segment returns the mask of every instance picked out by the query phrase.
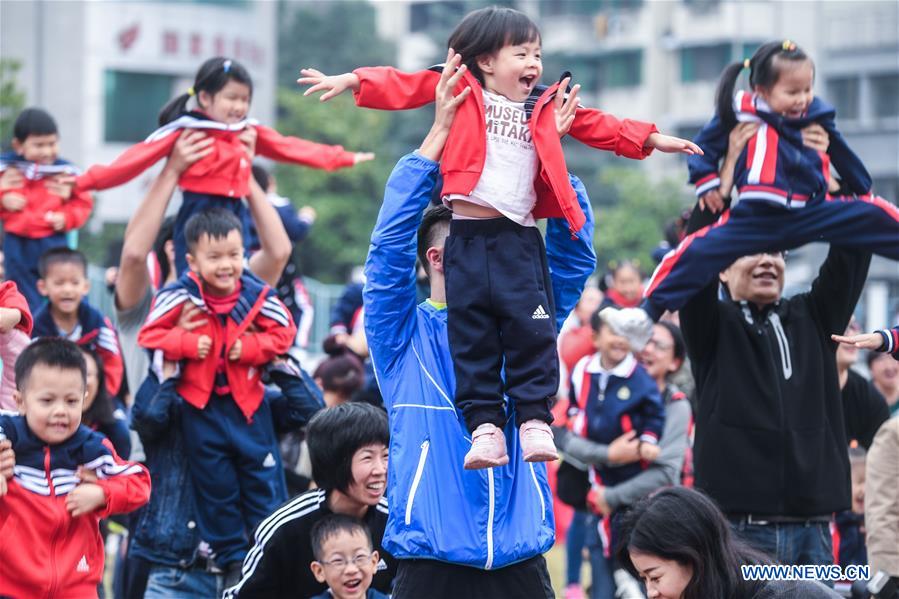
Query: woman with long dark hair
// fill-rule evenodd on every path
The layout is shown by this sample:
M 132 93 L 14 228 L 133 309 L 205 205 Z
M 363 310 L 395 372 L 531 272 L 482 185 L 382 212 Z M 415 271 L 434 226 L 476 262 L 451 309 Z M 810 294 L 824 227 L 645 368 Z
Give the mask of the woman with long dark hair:
M 645 582 L 649 599 L 771 599 L 784 598 L 797 599 L 836 598 L 838 594 L 819 583 L 808 581 L 746 581 L 740 566 L 766 564 L 769 559 L 740 541 L 732 534 L 730 525 L 714 502 L 702 493 L 682 487 L 671 487 L 663 490 L 639 502 L 620 521 L 620 541 L 616 552 L 620 564 Z

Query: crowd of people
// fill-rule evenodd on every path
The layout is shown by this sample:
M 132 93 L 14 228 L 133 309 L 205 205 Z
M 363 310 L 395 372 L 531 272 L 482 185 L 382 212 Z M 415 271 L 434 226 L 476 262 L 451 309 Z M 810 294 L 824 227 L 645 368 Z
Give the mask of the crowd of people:
M 373 155 L 288 137 L 249 119 L 253 80 L 241 63 L 223 56 L 204 61 L 190 89 L 161 109 L 159 129 L 111 163 L 81 171 L 58 156 L 60 131 L 49 112 L 31 107 L 17 116 L 10 151 L 0 156 L 0 196 L 5 274 L 0 290 L 0 596 L 195 598 L 555 598 L 545 553 L 564 542 L 565 599 L 830 597 L 863 591 L 850 580 L 751 580 L 740 568 L 772 564 L 870 566 L 870 591 L 892 598 L 899 569 L 899 326 L 865 333 L 853 319 L 873 252 L 899 260 L 899 209 L 871 193 L 871 177 L 835 127 L 833 109 L 813 94 L 814 63 L 793 41 L 770 42 L 724 72 L 713 119 L 694 142 L 661 134 L 655 126 L 582 107 L 570 76 L 543 86 L 539 29 L 525 14 L 489 7 L 468 14 L 451 35 L 445 64 L 414 74 L 373 66 L 336 76 L 305 68 L 299 81 L 324 101 L 350 89 L 360 107 L 400 111 L 434 103 L 434 121 L 419 147 L 401 158 L 390 175 L 363 272 L 335 305 L 322 361 L 310 362 L 307 344 L 312 312 L 291 248 L 310 233 L 316 213 L 278 195 L 276 181 L 255 156 L 331 170 L 370 160 Z M 602 234 L 584 184 L 567 170 L 559 139 L 567 135 L 595 148 L 642 161 L 655 150 L 686 154 L 699 202 L 670 225 L 651 278 L 636 258 L 598 268 L 593 235 Z M 83 226 L 93 209 L 92 191 L 120 185 L 163 158 L 165 162 L 130 219 L 110 282 L 115 313 L 104 314 L 89 303 L 88 261 L 65 234 Z M 809 291 L 784 298 L 786 250 L 822 236 L 833 244 Z M 165 217 L 177 187 L 183 197 L 176 216 Z M 749 69 L 750 90 L 734 89 L 742 69 Z M 855 369 L 863 351 L 871 381 Z M 117 540 L 108 564 L 104 538 Z M 589 586 L 581 578 L 585 557 L 591 574 Z

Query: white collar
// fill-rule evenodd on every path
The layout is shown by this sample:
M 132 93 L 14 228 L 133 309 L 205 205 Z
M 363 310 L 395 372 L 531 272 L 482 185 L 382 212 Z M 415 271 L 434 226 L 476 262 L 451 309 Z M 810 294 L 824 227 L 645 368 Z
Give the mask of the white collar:
M 602 374 L 614 376 L 621 378 L 630 378 L 637 365 L 636 359 L 632 353 L 628 353 L 627 355 L 620 363 L 610 370 L 607 370 L 602 367 L 600 354 L 596 352 L 586 366 L 587 372 L 591 374 Z

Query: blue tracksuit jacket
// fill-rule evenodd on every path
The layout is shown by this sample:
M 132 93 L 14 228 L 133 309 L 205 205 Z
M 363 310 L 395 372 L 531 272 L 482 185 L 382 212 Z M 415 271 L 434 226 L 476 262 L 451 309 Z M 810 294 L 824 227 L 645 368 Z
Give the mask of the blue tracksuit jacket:
M 498 568 L 527 559 L 548 550 L 554 542 L 552 499 L 544 464 L 523 463 L 513 416 L 505 427 L 510 463 L 504 467 L 466 472 L 462 465 L 471 440 L 465 425 L 453 402 L 455 383 L 447 338 L 446 309 L 438 309 L 426 302 L 416 305 L 416 231 L 436 183 L 439 164 L 413 153 L 402 158 L 389 178 L 365 267 L 366 281 L 364 292 L 365 326 L 375 370 L 389 416 L 391 433 L 388 493 L 390 512 L 382 546 L 396 558 L 427 558 L 486 569 Z M 586 280 L 595 268 L 592 211 L 581 181 L 570 178 L 588 221 L 573 239 L 563 218 L 548 220 L 546 244 L 559 327 L 577 301 Z

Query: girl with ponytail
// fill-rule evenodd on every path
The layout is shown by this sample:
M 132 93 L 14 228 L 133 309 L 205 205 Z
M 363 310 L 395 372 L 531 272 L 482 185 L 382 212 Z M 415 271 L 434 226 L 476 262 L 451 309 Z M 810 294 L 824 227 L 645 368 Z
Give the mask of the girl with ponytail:
M 126 183 L 170 153 L 181 132 L 188 129 L 201 129 L 207 136 L 204 156 L 185 171 L 178 182 L 185 196 L 174 225 L 175 260 L 178 274 L 185 270 L 187 248 L 184 236 L 184 224 L 192 214 L 211 208 L 221 207 L 237 214 L 245 224 L 249 218 L 240 199 L 248 194 L 253 154 L 258 154 L 274 160 L 331 170 L 373 159 L 373 154 L 346 151 L 340 146 L 325 145 L 283 135 L 248 118 L 253 89 L 252 80 L 247 70 L 237 61 L 224 57 L 214 57 L 202 64 L 191 87 L 163 107 L 159 115 L 160 128 L 141 143 L 128 149 L 109 166 L 96 165 L 76 179 L 76 187 L 82 190 L 105 189 Z
M 630 322 L 632 330 L 643 331 L 651 318 L 656 319 L 666 310 L 677 311 L 698 291 L 708 285 L 720 271 L 742 256 L 791 249 L 813 241 L 826 241 L 844 247 L 855 248 L 899 260 L 899 208 L 872 194 L 872 178 L 835 126 L 835 109 L 813 94 L 815 63 L 794 43 L 788 40 L 763 44 L 750 59 L 728 65 L 721 76 L 716 99 L 717 113 L 694 140 L 705 153 L 687 156 L 691 182 L 695 184 L 701 210 L 721 211 L 732 186 L 738 191 L 740 202 L 732 209 L 724 211 L 719 221 L 685 238 L 676 249 L 669 252 L 657 268 L 647 288 L 642 308 L 617 317 Z M 739 135 L 749 140 L 733 152 L 719 176 L 719 164 L 728 149 L 729 135 L 739 123 Z M 737 89 L 738 76 L 748 69 L 750 90 Z M 841 178 L 831 176 L 832 166 Z

